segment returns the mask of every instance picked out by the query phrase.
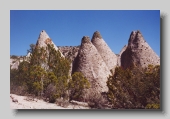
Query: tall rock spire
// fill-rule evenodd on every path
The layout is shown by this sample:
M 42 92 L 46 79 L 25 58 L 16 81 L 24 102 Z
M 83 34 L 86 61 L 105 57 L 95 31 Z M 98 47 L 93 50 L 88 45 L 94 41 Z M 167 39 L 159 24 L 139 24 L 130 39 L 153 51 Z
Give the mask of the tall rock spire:
M 136 31 L 132 31 L 129 38 L 128 43 L 128 45 L 125 51 L 122 53 L 121 58 L 121 65 L 123 68 L 127 68 L 131 65 L 136 65 L 140 67 L 146 67 L 149 65 L 147 64 L 156 65 L 160 65 L 160 58 L 158 56 L 149 45 L 144 39 L 140 31 L 138 30 Z
M 89 37 L 88 36 L 84 36 L 82 39 L 80 48 L 79 49 L 78 54 L 74 61 L 73 66 L 73 72 L 71 73 L 78 72 L 82 72 L 86 78 L 87 78 L 91 85 L 92 90 L 96 91 L 97 92 L 107 92 L 108 90 L 107 83 L 106 85 L 107 79 L 108 75 L 109 77 L 110 72 L 107 66 L 100 55 L 95 47 L 91 42 Z
M 94 32 L 94 33 L 91 41 L 96 48 L 106 64 L 109 69 L 110 70 L 114 68 L 115 68 L 115 67 L 117 64 L 117 57 L 104 40 L 98 31 Z
M 45 31 L 46 30 L 42 30 L 39 35 L 36 45 L 36 46 L 41 47 L 46 47 L 48 43 L 49 44 L 53 44 L 55 49 L 57 50 L 55 51 L 59 50 L 60 53 L 63 58 L 64 56 L 58 48 L 53 42 Z

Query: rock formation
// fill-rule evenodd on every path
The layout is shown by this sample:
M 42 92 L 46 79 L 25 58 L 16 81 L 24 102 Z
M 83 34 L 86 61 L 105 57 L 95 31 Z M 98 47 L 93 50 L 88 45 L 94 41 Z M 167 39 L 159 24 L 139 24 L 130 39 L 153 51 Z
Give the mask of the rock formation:
M 10 68 L 13 69 L 18 69 L 18 67 L 21 61 L 22 63 L 25 59 L 25 56 L 20 56 L 12 55 L 14 56 L 10 56 Z
M 36 47 L 46 47 L 48 43 L 49 44 L 53 44 L 55 49 L 58 50 L 60 51 L 58 52 L 60 52 L 62 57 L 64 57 L 64 56 L 58 48 L 53 42 L 45 31 L 46 30 L 42 30 L 39 35 L 38 39 L 36 43 Z M 17 58 L 14 58 L 10 57 L 10 63 L 11 69 L 18 69 L 18 67 L 20 63 L 20 62 L 24 61 L 28 61 L 31 53 L 28 53 L 27 55 L 23 57 L 17 56 Z
M 58 48 L 65 57 L 71 60 L 72 63 L 76 57 L 78 53 L 78 51 L 80 46 L 57 46 Z
M 98 51 L 101 56 L 105 62 L 106 64 L 109 69 L 110 70 L 116 67 L 117 65 L 117 56 L 112 51 L 107 44 L 103 39 L 99 32 L 98 31 L 94 32 L 94 33 L 91 41 Z
M 128 45 L 125 51 L 122 53 L 121 58 L 121 66 L 126 69 L 127 68 L 132 65 L 135 65 L 139 67 L 147 67 L 149 63 L 150 64 L 155 65 L 160 65 L 160 58 L 158 56 L 152 49 L 149 45 L 144 39 L 140 31 L 138 30 L 136 31 L 132 31 L 129 38 L 128 43 Z
M 77 72 L 82 72 L 84 75 L 89 81 L 91 85 L 91 89 L 95 91 L 100 93 L 103 92 L 107 92 L 108 90 L 107 83 L 106 85 L 107 79 L 108 75 L 109 77 L 110 72 L 107 66 L 103 60 L 101 56 L 98 52 L 94 45 L 91 42 L 89 37 L 88 36 L 84 36 L 82 39 L 80 48 L 79 49 L 78 54 L 74 61 L 73 65 L 73 69 L 72 73 Z
M 45 31 L 46 30 L 42 30 L 39 35 L 36 45 L 36 46 L 41 47 L 46 47 L 48 43 L 49 44 L 51 44 L 55 46 L 53 47 L 57 50 L 55 51 L 59 50 L 61 54 L 62 57 L 64 57 L 64 56 L 58 48 L 53 42 Z
M 10 61 L 11 69 L 18 69 L 19 63 L 20 63 L 19 60 L 15 60 L 11 59 L 9 60 L 13 62 L 12 64 Z
M 81 46 L 58 46 L 58 47 L 61 52 L 65 57 L 66 58 L 70 60 L 71 61 L 70 68 L 71 66 L 69 73 L 70 77 L 71 76 L 72 68 L 74 59 L 75 59 L 78 53 L 79 47 Z
M 127 46 L 128 45 L 125 45 L 117 56 L 118 60 L 117 65 L 120 66 L 121 66 L 121 57 L 122 53 L 126 50 Z

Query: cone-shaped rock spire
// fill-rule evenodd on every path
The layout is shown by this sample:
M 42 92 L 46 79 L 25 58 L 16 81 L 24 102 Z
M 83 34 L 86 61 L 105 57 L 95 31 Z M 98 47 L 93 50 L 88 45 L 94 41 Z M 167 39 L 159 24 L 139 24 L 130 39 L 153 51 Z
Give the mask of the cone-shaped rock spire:
M 132 65 L 135 65 L 141 67 L 146 67 L 149 65 L 147 64 L 156 65 L 160 65 L 160 58 L 158 56 L 152 49 L 149 45 L 144 39 L 140 31 L 138 30 L 136 31 L 132 31 L 129 38 L 128 45 L 125 51 L 122 53 L 121 58 L 121 65 L 123 68 L 127 68 Z
M 91 42 L 89 37 L 88 36 L 84 36 L 82 39 L 80 48 L 79 49 L 78 54 L 74 61 L 73 66 L 73 73 L 76 72 L 82 72 L 84 75 L 89 81 L 91 85 L 91 87 L 94 91 L 99 92 L 107 92 L 108 90 L 107 83 L 106 85 L 107 79 L 108 75 L 109 77 L 110 72 L 107 66 L 100 55 L 95 47 Z
M 62 57 L 64 57 L 64 56 L 58 48 L 53 42 L 45 31 L 46 30 L 42 30 L 39 35 L 36 45 L 36 46 L 41 47 L 46 47 L 48 43 L 49 44 L 53 44 L 55 49 L 57 50 L 55 51 L 59 50 L 61 54 Z
M 102 37 L 98 31 L 97 31 L 95 32 L 94 33 L 92 38 L 92 42 L 93 44 L 96 48 L 101 56 L 105 62 L 107 66 L 109 69 L 110 70 L 114 68 L 115 68 L 115 67 L 117 64 L 117 56 L 112 51 Z

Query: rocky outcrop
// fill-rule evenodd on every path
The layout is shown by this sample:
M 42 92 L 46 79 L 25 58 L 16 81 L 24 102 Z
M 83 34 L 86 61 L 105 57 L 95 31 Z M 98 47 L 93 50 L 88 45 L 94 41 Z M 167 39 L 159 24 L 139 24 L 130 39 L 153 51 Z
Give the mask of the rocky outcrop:
M 55 46 L 53 47 L 57 50 L 55 51 L 59 50 L 61 54 L 62 57 L 64 57 L 64 56 L 58 48 L 53 42 L 45 31 L 46 30 L 42 30 L 39 35 L 36 45 L 36 47 L 47 47 L 47 44 L 51 44 Z
M 58 46 L 58 47 L 61 52 L 65 57 L 66 58 L 70 60 L 71 61 L 70 68 L 71 66 L 69 73 L 69 74 L 71 77 L 72 67 L 73 69 L 72 65 L 73 67 L 73 62 L 76 57 L 78 53 L 78 51 L 80 46 Z
M 53 42 L 45 31 L 46 30 L 42 30 L 39 35 L 38 39 L 36 43 L 36 47 L 47 47 L 47 44 L 51 44 L 55 46 L 53 47 L 60 52 L 62 57 L 64 57 L 64 56 L 60 50 L 58 48 Z M 29 53 L 25 56 L 21 57 L 20 56 L 10 57 L 10 63 L 11 69 L 18 69 L 18 67 L 20 63 L 21 62 L 25 61 L 29 61 L 29 60 L 31 53 Z
M 158 56 L 152 49 L 149 45 L 144 39 L 144 38 L 139 30 L 135 31 L 132 31 L 129 38 L 128 43 L 128 45 L 125 51 L 122 53 L 121 58 L 121 66 L 126 69 L 127 68 L 131 66 L 131 65 L 135 65 L 139 67 L 146 67 L 149 65 L 147 64 L 156 65 L 160 65 L 160 58 Z
M 78 53 L 78 51 L 80 46 L 57 46 L 58 48 L 65 57 L 71 60 L 72 63 L 76 57 Z
M 98 51 L 104 61 L 109 69 L 110 70 L 116 67 L 117 65 L 117 56 L 112 51 L 102 37 L 98 31 L 94 32 L 94 33 L 91 41 Z
M 89 37 L 88 36 L 84 36 L 82 39 L 80 48 L 79 49 L 78 54 L 74 61 L 73 65 L 73 69 L 72 73 L 77 72 L 82 72 L 84 75 L 89 81 L 91 85 L 91 89 L 95 91 L 100 93 L 103 92 L 107 92 L 108 90 L 107 83 L 106 85 L 107 79 L 108 75 L 109 77 L 110 72 L 107 66 L 96 48 L 91 42 Z
M 10 69 L 18 69 L 18 67 L 20 63 L 21 62 L 22 62 L 27 59 L 26 58 L 25 56 L 17 56 L 13 55 L 15 56 L 10 56 Z
M 65 57 L 71 60 L 71 66 L 70 73 L 73 72 L 72 69 L 76 69 L 78 71 L 82 71 L 86 74 L 89 79 L 95 78 L 97 77 L 104 77 L 104 73 L 98 73 L 103 71 L 103 69 L 107 70 L 104 72 L 109 72 L 107 71 L 112 69 L 112 70 L 117 66 L 122 66 L 123 68 L 127 68 L 132 65 L 136 65 L 140 67 L 144 67 L 148 66 L 148 64 L 156 65 L 160 65 L 160 59 L 145 40 L 140 31 L 132 31 L 129 38 L 128 43 L 128 45 L 125 45 L 122 49 L 119 54 L 115 55 L 113 51 L 111 50 L 98 31 L 94 32 L 92 39 L 89 42 L 89 37 L 83 37 L 82 40 L 81 46 L 56 46 L 45 31 L 46 30 L 42 30 L 39 35 L 36 45 L 38 47 L 46 47 L 48 43 L 49 44 L 53 44 L 55 49 L 60 51 L 62 57 Z M 17 69 L 20 62 L 24 61 L 22 60 L 28 61 L 29 57 L 30 57 L 30 53 L 27 54 L 27 55 L 23 57 L 19 56 L 11 56 L 10 59 L 10 63 L 11 69 Z M 88 72 L 93 72 L 92 75 L 87 73 Z M 98 66 L 98 63 L 102 65 L 102 67 Z M 97 70 L 97 67 L 102 69 L 99 69 L 100 71 Z M 85 67 L 85 71 L 84 72 L 83 70 L 84 66 Z M 86 70 L 90 67 L 89 71 Z M 106 79 L 102 78 L 102 81 Z M 106 68 L 102 68 L 106 66 Z M 95 61 L 98 60 L 99 58 L 99 61 Z M 97 57 L 94 56 L 97 55 Z
M 19 63 L 20 63 L 19 60 L 10 59 L 11 64 L 10 62 L 11 69 L 18 69 Z M 11 63 L 11 61 L 12 61 L 12 62 Z
M 117 64 L 119 66 L 121 66 L 121 57 L 122 53 L 126 50 L 127 46 L 126 44 L 122 49 L 119 54 L 117 54 L 118 61 Z

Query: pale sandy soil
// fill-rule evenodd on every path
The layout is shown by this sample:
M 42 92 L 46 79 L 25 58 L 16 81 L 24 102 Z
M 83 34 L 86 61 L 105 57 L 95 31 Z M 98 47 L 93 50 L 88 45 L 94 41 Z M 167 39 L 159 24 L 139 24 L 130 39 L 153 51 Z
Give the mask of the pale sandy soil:
M 13 102 L 11 97 L 9 97 L 10 99 L 10 108 L 13 109 L 90 109 L 89 107 L 85 106 L 83 106 L 75 104 L 74 105 L 70 103 L 68 107 L 66 108 L 59 106 L 56 104 L 52 103 L 48 103 L 42 100 L 36 99 L 34 100 L 36 101 L 31 101 L 33 100 L 29 101 L 25 99 L 29 99 L 25 96 L 21 96 L 14 94 L 10 94 L 10 96 L 15 97 L 13 98 L 18 100 L 18 102 Z

